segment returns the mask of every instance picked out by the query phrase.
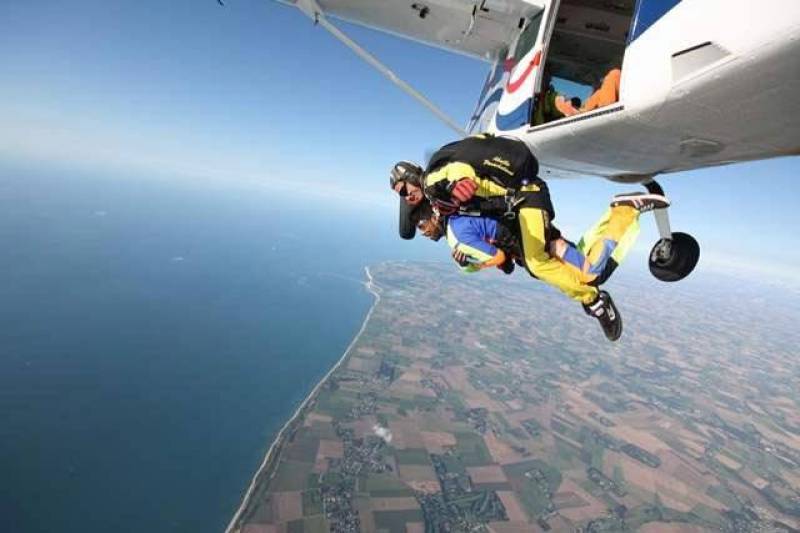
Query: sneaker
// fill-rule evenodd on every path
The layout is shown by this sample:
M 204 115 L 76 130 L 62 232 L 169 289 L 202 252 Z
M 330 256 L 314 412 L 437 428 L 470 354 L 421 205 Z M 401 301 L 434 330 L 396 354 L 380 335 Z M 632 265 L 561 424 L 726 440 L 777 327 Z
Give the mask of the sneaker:
M 669 207 L 670 203 L 665 196 L 657 194 L 640 192 L 634 192 L 614 196 L 611 203 L 611 207 L 624 206 L 634 207 L 640 212 L 644 212 L 656 209 L 663 209 Z
M 600 291 L 596 300 L 590 304 L 583 304 L 584 310 L 586 314 L 597 318 L 607 338 L 611 341 L 617 341 L 620 337 L 622 333 L 622 319 L 609 293 L 605 291 Z

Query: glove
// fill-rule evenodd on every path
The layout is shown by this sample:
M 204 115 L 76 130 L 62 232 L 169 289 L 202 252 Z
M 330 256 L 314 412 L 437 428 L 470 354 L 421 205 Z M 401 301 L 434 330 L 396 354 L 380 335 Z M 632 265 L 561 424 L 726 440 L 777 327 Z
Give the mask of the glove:
M 459 250 L 456 249 L 451 252 L 451 256 L 460 267 L 467 267 L 470 263 L 468 259 L 468 256 Z
M 504 263 L 497 266 L 502 272 L 508 275 L 512 274 L 514 272 L 515 266 L 513 258 L 509 255 Z
M 451 191 L 451 195 L 455 203 L 461 204 L 468 202 L 474 195 L 478 187 L 478 185 L 472 180 L 468 178 L 464 178 L 454 183 Z

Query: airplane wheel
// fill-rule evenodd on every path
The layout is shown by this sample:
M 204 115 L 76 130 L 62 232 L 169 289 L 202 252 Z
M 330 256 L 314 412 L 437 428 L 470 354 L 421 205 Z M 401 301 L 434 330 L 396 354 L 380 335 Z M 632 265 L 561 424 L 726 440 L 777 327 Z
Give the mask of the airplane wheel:
M 651 273 L 658 279 L 665 282 L 673 282 L 681 280 L 691 273 L 699 260 L 700 250 L 699 244 L 692 236 L 685 233 L 676 232 L 672 234 L 672 239 L 661 239 L 654 246 L 650 253 L 649 266 Z

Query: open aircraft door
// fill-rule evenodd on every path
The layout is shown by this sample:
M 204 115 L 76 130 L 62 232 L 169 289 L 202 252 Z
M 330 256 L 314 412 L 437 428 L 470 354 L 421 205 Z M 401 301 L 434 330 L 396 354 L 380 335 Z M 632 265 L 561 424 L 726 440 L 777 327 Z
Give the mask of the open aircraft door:
M 546 48 L 555 24 L 555 16 L 558 10 L 559 0 L 543 0 L 538 2 L 525 0 L 535 10 L 521 24 L 521 29 L 509 50 L 502 67 L 506 74 L 505 83 L 495 116 L 494 124 L 496 131 L 505 132 L 530 126 L 535 108 L 535 98 L 543 79 L 542 73 Z

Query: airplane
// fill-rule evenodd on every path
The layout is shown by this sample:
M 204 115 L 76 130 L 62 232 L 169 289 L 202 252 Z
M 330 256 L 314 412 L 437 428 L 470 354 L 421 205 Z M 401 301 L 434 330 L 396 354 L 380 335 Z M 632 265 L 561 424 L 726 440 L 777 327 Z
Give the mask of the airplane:
M 542 179 L 594 175 L 616 182 L 642 184 L 648 191 L 664 194 L 656 176 L 697 168 L 800 154 L 800 0 L 512 0 L 276 0 L 296 8 L 333 35 L 462 136 L 482 132 L 511 136 L 523 140 L 539 160 Z M 332 23 L 329 19 L 346 21 L 479 59 L 491 65 L 474 110 L 465 129 Z M 543 103 L 550 75 L 591 91 L 615 68 L 621 69 L 615 100 L 593 110 L 571 114 L 548 122 L 537 120 L 536 110 Z M 660 238 L 651 251 L 648 264 L 654 276 L 663 281 L 677 281 L 688 275 L 698 262 L 700 249 L 696 239 L 685 233 L 672 231 L 667 209 L 654 211 Z

